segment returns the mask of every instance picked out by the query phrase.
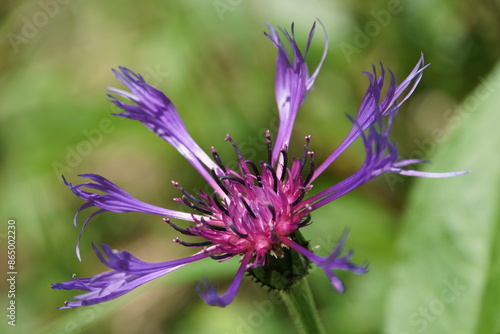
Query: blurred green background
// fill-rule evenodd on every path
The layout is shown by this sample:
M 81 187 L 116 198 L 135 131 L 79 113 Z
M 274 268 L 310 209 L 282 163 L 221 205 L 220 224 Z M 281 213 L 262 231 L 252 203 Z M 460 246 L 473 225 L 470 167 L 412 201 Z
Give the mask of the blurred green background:
M 334 245 L 346 226 L 351 230 L 347 245 L 355 250 L 354 262 L 370 262 L 370 272 L 363 276 L 339 273 L 349 289 L 344 295 L 337 294 L 321 271 L 313 270 L 309 280 L 328 333 L 500 333 L 500 258 L 499 197 L 500 91 L 500 5 L 498 1 L 394 1 L 245 1 L 239 0 L 125 2 L 68 0 L 4 1 L 0 2 L 0 166 L 1 244 L 1 333 L 258 333 L 294 332 L 287 314 L 277 298 L 246 278 L 234 303 L 224 309 L 206 306 L 194 291 L 194 284 L 204 276 L 225 289 L 236 271 L 237 260 L 219 264 L 209 259 L 186 267 L 108 303 L 80 309 L 57 310 L 74 292 L 50 290 L 50 283 L 94 275 L 105 269 L 94 256 L 89 243 L 107 243 L 118 249 L 125 249 L 145 261 L 166 261 L 191 254 L 191 250 L 170 242 L 177 234 L 156 216 L 106 213 L 93 220 L 82 239 L 82 263 L 77 260 L 74 250 L 79 230 L 72 226 L 73 215 L 82 203 L 61 182 L 62 173 L 74 184 L 81 182 L 77 175 L 88 172 L 103 174 L 141 200 L 171 209 L 184 209 L 170 199 L 178 195 L 171 179 L 194 191 L 205 186 L 203 181 L 177 152 L 137 122 L 110 116 L 118 110 L 106 100 L 105 86 L 123 87 L 109 70 L 124 65 L 137 72 L 172 98 L 193 137 L 206 150 L 215 145 L 225 162 L 235 158 L 230 145 L 223 140 L 227 132 L 256 159 L 264 158 L 263 134 L 266 129 L 276 130 L 276 109 L 274 97 L 275 48 L 263 35 L 266 22 L 287 28 L 295 20 L 297 38 L 303 46 L 314 19 L 322 20 L 330 37 L 329 54 L 313 90 L 299 112 L 290 152 L 299 155 L 305 135 L 312 134 L 311 146 L 318 162 L 327 157 L 351 129 L 345 114 L 355 115 L 368 83 L 362 72 L 383 61 L 402 81 L 423 53 L 431 64 L 410 101 L 403 106 L 392 132 L 403 157 L 431 159 L 434 163 L 424 167 L 428 172 L 473 169 L 474 173 L 454 179 L 430 180 L 383 176 L 316 212 L 305 234 L 324 256 Z M 7 219 L 15 219 L 17 228 L 17 327 L 6 325 Z M 319 178 L 313 191 L 318 191 L 345 178 L 362 165 L 364 153 L 358 142 Z M 307 61 L 313 69 L 322 53 L 324 35 L 319 28 Z

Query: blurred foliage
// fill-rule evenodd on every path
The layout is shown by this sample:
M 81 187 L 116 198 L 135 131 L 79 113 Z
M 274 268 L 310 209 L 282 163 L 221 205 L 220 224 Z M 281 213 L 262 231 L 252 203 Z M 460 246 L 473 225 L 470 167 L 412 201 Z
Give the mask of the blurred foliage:
M 479 91 L 498 102 L 498 78 L 486 79 L 500 58 L 500 6 L 498 0 L 482 1 L 324 1 L 231 1 L 227 0 L 134 2 L 63 0 L 19 1 L 8 0 L 0 2 L 0 110 L 1 244 L 2 282 L 4 278 L 6 220 L 14 217 L 18 228 L 17 327 L 7 327 L 4 314 L 0 326 L 14 333 L 269 333 L 294 331 L 278 300 L 249 279 L 245 279 L 235 303 L 223 309 L 205 306 L 192 287 L 203 276 L 224 287 L 230 282 L 238 261 L 219 264 L 209 260 L 188 266 L 112 302 L 75 310 L 56 310 L 73 292 L 52 291 L 49 283 L 96 274 L 104 269 L 92 253 L 90 242 L 105 242 L 147 261 L 165 261 L 190 254 L 190 250 L 169 242 L 176 234 L 157 217 L 138 214 L 102 214 L 90 224 L 82 240 L 82 263 L 78 262 L 73 252 L 79 231 L 72 226 L 73 214 L 82 203 L 61 182 L 62 173 L 73 183 L 79 182 L 77 175 L 88 171 L 104 175 L 143 201 L 174 209 L 182 209 L 170 199 L 178 195 L 169 182 L 174 179 L 190 190 L 204 187 L 203 181 L 174 150 L 136 122 L 110 116 L 116 109 L 106 99 L 105 86 L 122 86 L 109 70 L 124 65 L 140 73 L 172 99 L 191 133 L 205 150 L 215 145 L 226 162 L 234 158 L 233 149 L 223 140 L 227 132 L 258 159 L 264 156 L 263 130 L 276 131 L 276 108 L 274 98 L 275 49 L 262 33 L 266 22 L 288 28 L 293 20 L 298 38 L 304 44 L 313 21 L 319 17 L 327 29 L 331 43 L 327 60 L 297 119 L 291 151 L 300 155 L 304 135 L 313 134 L 311 146 L 320 162 L 339 144 L 351 126 L 344 114 L 355 114 L 368 83 L 362 72 L 383 61 L 400 80 L 407 75 L 423 52 L 430 65 L 416 91 L 397 117 L 393 135 L 404 157 L 439 159 L 426 170 L 441 171 L 475 168 L 475 178 L 423 181 L 382 176 L 313 215 L 314 223 L 303 232 L 326 255 L 346 227 L 351 230 L 347 245 L 355 250 L 355 262 L 370 261 L 370 272 L 362 277 L 340 274 L 349 289 L 344 296 L 337 294 L 320 271 L 313 271 L 309 279 L 327 328 L 339 333 L 399 333 L 394 318 L 399 313 L 404 319 L 440 290 L 442 266 L 478 272 L 467 277 L 467 284 L 474 287 L 475 313 L 464 313 L 461 302 L 445 308 L 431 325 L 459 318 L 470 325 L 479 319 L 494 318 L 499 298 L 480 297 L 499 294 L 493 278 L 498 278 L 498 252 L 494 254 L 494 237 L 498 238 L 498 214 L 459 219 L 461 210 L 470 213 L 470 193 L 459 191 L 463 186 L 473 190 L 478 211 L 495 204 L 487 194 L 498 196 L 497 135 L 489 137 L 498 123 L 494 103 L 484 114 L 467 95 Z M 359 143 L 343 155 L 314 185 L 319 190 L 348 176 L 359 168 L 365 156 Z M 441 210 L 434 202 L 422 200 L 442 188 L 447 226 L 468 227 L 463 233 L 445 233 L 426 240 L 444 223 L 433 215 Z M 307 59 L 312 69 L 321 57 L 324 37 L 319 28 Z M 492 321 L 482 327 L 462 327 L 464 333 L 500 331 L 499 324 Z M 435 277 L 434 287 L 418 280 L 422 272 Z M 487 226 L 489 231 L 466 238 L 475 226 Z M 415 289 L 400 282 L 401 272 L 411 276 Z M 425 247 L 427 256 L 435 256 L 431 262 L 417 256 Z M 448 258 L 452 244 L 463 250 L 451 253 L 457 263 Z M 0 287 L 2 310 L 6 294 L 3 283 Z M 467 158 L 477 146 L 484 154 Z M 467 250 L 485 247 L 472 256 Z M 406 323 L 414 332 L 421 327 Z
M 388 333 L 398 333 L 403 329 L 410 333 L 496 333 L 500 327 L 500 290 L 498 285 L 500 264 L 499 249 L 500 228 L 499 224 L 500 176 L 498 172 L 500 155 L 490 153 L 500 140 L 500 135 L 496 128 L 500 121 L 498 110 L 500 94 L 490 93 L 500 87 L 500 65 L 486 80 L 491 86 L 479 87 L 463 101 L 472 106 L 459 116 L 468 119 L 450 138 L 433 158 L 434 168 L 446 168 L 450 164 L 461 170 L 472 169 L 472 173 L 459 178 L 447 179 L 438 184 L 429 179 L 421 180 L 414 189 L 408 203 L 401 236 L 397 246 L 401 259 L 395 270 L 395 283 L 389 295 Z

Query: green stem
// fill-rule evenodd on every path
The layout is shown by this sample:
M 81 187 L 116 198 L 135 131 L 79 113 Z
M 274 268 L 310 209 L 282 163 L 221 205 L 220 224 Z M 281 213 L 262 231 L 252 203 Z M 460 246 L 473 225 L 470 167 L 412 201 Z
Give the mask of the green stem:
M 284 302 L 287 307 L 291 317 L 299 333 L 304 334 L 325 334 L 324 328 L 320 321 L 309 286 L 305 278 L 297 282 L 295 286 L 286 291 L 282 290 L 280 294 Z

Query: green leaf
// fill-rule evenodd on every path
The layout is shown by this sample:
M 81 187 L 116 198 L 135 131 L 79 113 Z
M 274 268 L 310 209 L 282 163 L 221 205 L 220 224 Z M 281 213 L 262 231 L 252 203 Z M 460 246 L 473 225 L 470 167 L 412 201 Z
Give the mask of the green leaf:
M 464 100 L 454 116 L 448 119 L 455 130 L 431 159 L 434 163 L 427 169 L 434 171 L 473 170 L 470 174 L 449 179 L 421 179 L 415 184 L 404 220 L 404 225 L 397 247 L 399 259 L 394 271 L 392 286 L 388 298 L 384 332 L 397 334 L 416 333 L 500 333 L 500 231 L 498 218 L 500 194 L 500 65 L 489 78 L 479 78 L 477 89 Z M 430 137 L 429 145 L 438 145 L 439 139 Z

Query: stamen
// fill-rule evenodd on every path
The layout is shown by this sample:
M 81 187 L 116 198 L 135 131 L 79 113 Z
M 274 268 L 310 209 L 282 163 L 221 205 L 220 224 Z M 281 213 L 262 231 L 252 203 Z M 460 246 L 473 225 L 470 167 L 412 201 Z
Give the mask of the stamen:
M 238 231 L 235 226 L 234 223 L 230 222 L 229 225 L 230 229 L 236 234 L 240 237 L 242 238 L 246 238 L 249 236 L 246 234 L 244 234 Z
M 300 193 L 298 197 L 296 198 L 292 204 L 292 206 L 295 206 L 296 205 L 302 200 L 306 193 L 306 189 L 304 187 L 300 187 L 299 189 Z
M 314 152 L 308 152 L 308 154 L 310 157 L 310 169 L 308 174 L 303 184 L 304 186 L 308 186 L 307 185 L 311 179 L 313 175 L 315 170 L 314 157 Z
M 272 221 L 276 221 L 276 212 L 273 206 L 271 205 L 273 204 L 268 203 L 267 206 L 272 215 Z
M 266 130 L 266 143 L 268 155 L 268 164 L 271 165 L 272 163 L 272 142 L 269 130 Z
M 262 163 L 264 164 L 262 165 L 270 171 L 273 178 L 273 189 L 275 193 L 277 193 L 278 185 L 278 179 L 276 174 L 272 166 L 266 163 Z
M 305 142 L 304 148 L 303 155 L 300 161 L 301 168 L 300 171 L 302 173 L 304 167 L 307 159 L 307 157 L 309 150 L 308 150 L 311 137 L 310 135 L 309 135 L 305 137 L 306 143 Z
M 257 217 L 254 212 L 253 212 L 251 208 L 244 198 L 242 194 L 238 194 L 239 199 L 240 199 L 246 208 L 249 213 L 252 217 L 252 218 L 256 219 Z
M 187 197 L 192 201 L 202 206 L 207 206 L 206 203 L 197 197 L 193 195 L 192 195 L 188 192 L 182 187 L 180 186 L 178 182 L 172 181 L 173 185 Z
M 201 223 L 211 229 L 219 231 L 227 231 L 227 229 L 223 227 L 214 225 L 209 223 L 208 223 L 202 216 L 200 220 L 201 222 Z
M 182 195 L 181 199 L 183 203 L 191 208 L 206 214 L 209 215 L 213 215 L 213 212 L 207 209 L 202 208 L 194 204 L 188 200 L 186 196 Z
M 232 145 L 237 154 L 240 159 L 243 159 L 243 155 L 240 150 L 238 146 L 236 144 L 232 139 L 228 133 L 225 139 L 225 140 L 230 142 Z
M 262 179 L 258 169 L 254 162 L 250 160 L 245 160 L 246 163 L 251 166 L 252 169 L 257 180 L 258 186 L 262 188 Z
M 216 174 L 214 169 L 211 170 L 211 175 L 212 177 L 222 190 L 226 195 L 230 195 L 229 191 L 225 187 L 219 178 Z
M 226 173 L 227 172 L 226 169 L 221 160 L 220 157 L 214 147 L 211 147 L 211 151 L 214 159 L 216 163 L 221 169 L 222 171 Z
M 170 219 L 166 218 L 163 218 L 163 222 L 164 221 L 177 231 L 185 235 L 194 236 L 196 235 L 185 229 L 179 227 L 171 222 Z
M 283 157 L 283 163 L 280 177 L 280 181 L 283 182 L 285 178 L 286 174 L 287 167 L 288 161 L 288 155 L 286 149 L 282 149 L 281 152 L 281 153 Z
M 217 255 L 209 254 L 209 257 L 216 260 L 228 258 L 234 255 L 235 254 L 227 254 Z
M 235 181 L 243 185 L 245 185 L 245 181 L 242 179 L 234 175 L 225 175 L 220 177 L 221 180 L 230 180 Z
M 298 227 L 301 228 L 308 225 L 311 219 L 311 215 L 309 213 L 306 217 L 306 219 L 299 224 Z
M 214 244 L 212 241 L 208 241 L 195 243 L 187 242 L 179 240 L 179 238 L 176 238 L 172 241 L 178 243 L 184 246 L 191 247 L 195 247 L 210 246 Z
M 216 205 L 225 215 L 229 216 L 229 212 L 228 211 L 222 204 L 219 200 L 215 191 L 212 197 Z

